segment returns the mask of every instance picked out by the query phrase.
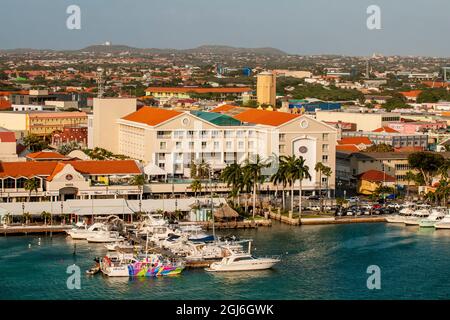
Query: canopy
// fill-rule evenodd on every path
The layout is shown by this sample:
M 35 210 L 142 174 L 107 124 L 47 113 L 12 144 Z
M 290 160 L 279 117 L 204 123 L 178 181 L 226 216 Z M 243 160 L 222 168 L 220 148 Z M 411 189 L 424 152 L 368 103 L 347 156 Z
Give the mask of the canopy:
M 144 173 L 149 176 L 166 175 L 167 175 L 167 172 L 158 166 L 152 163 L 148 163 L 144 168 Z
M 235 218 L 239 217 L 239 214 L 233 209 L 227 205 L 224 205 L 215 210 L 214 217 L 219 218 Z

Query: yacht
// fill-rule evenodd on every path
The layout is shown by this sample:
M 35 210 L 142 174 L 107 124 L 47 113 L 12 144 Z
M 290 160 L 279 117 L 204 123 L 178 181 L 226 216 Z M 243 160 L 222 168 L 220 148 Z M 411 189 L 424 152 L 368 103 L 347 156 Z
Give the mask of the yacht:
M 434 224 L 435 229 L 450 229 L 450 210 L 448 210 L 446 216 L 445 214 L 444 218 Z
M 108 226 L 103 223 L 94 223 L 88 228 L 86 228 L 86 226 L 79 228 L 77 228 L 66 231 L 67 234 L 73 238 L 71 239 L 78 240 L 84 240 L 96 234 L 97 233 L 107 231 L 107 227 Z
M 421 220 L 419 226 L 422 227 L 434 227 L 434 225 L 445 217 L 447 210 L 445 207 L 437 207 L 432 209 L 431 214 L 426 218 Z
M 120 241 L 124 240 L 124 237 L 120 236 L 118 232 L 114 231 L 101 231 L 97 233 L 88 237 L 87 241 L 91 243 L 107 243 Z
M 124 241 L 116 241 L 114 242 L 105 244 L 105 248 L 109 251 L 126 250 L 132 250 L 139 246 L 135 246 L 128 242 Z
M 429 205 L 419 205 L 414 213 L 409 217 L 404 220 L 405 225 L 410 226 L 420 225 L 421 220 L 426 218 L 430 215 L 431 211 L 431 206 Z
M 278 257 L 271 258 L 267 257 L 261 258 L 257 258 L 253 257 L 250 253 L 238 253 L 232 252 L 230 256 L 225 257 L 219 262 L 213 262 L 210 267 L 205 269 L 206 271 L 213 272 L 240 271 L 248 271 L 263 270 L 272 268 L 273 266 L 281 261 Z
M 386 219 L 387 222 L 392 223 L 404 223 L 407 218 L 412 216 L 415 211 L 415 204 L 405 204 L 404 208 L 402 208 L 399 212 L 399 214 L 387 216 Z

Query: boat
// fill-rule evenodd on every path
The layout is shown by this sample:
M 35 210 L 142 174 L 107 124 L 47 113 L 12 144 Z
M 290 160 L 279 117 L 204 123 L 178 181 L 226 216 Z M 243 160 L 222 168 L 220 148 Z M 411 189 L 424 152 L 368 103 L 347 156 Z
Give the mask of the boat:
M 165 259 L 162 255 L 156 254 L 151 254 L 138 258 L 125 256 L 121 259 L 111 259 L 110 257 L 106 256 L 102 259 L 101 270 L 104 274 L 110 277 L 147 277 L 170 276 L 180 274 L 184 269 L 184 263 L 178 261 Z
M 404 223 L 407 218 L 412 216 L 414 214 L 415 210 L 415 204 L 405 204 L 403 208 L 399 211 L 399 214 L 388 216 L 386 216 L 386 221 L 389 223 Z
M 91 243 L 102 243 L 115 242 L 124 240 L 124 237 L 120 236 L 118 232 L 114 231 L 101 231 L 87 238 L 87 241 Z
M 434 228 L 437 229 L 450 229 L 450 210 L 448 210 L 446 216 L 445 214 L 444 218 L 434 224 Z
M 115 241 L 117 242 L 107 243 L 105 245 L 105 249 L 106 247 L 108 251 L 113 251 L 127 249 L 131 249 L 131 250 L 135 249 L 135 246 L 128 242 L 124 241 Z
M 432 209 L 431 214 L 426 218 L 421 220 L 419 224 L 420 227 L 425 228 L 430 227 L 434 227 L 434 225 L 445 217 L 447 210 L 445 207 L 437 207 Z
M 230 256 L 225 257 L 219 262 L 213 262 L 209 268 L 205 268 L 206 271 L 213 272 L 219 272 L 242 271 L 249 271 L 264 270 L 272 268 L 273 266 L 281 261 L 278 257 L 265 257 L 257 258 L 253 256 L 249 253 L 237 253 L 233 252 Z
M 414 213 L 410 216 L 405 219 L 404 222 L 406 226 L 418 226 L 422 220 L 428 217 L 431 213 L 431 206 L 429 205 L 419 205 Z
M 99 232 L 106 231 L 108 226 L 103 223 L 94 223 L 88 228 L 86 228 L 86 226 L 80 228 L 76 228 L 66 231 L 66 232 L 72 239 L 77 240 L 86 240 L 87 238 L 92 236 Z

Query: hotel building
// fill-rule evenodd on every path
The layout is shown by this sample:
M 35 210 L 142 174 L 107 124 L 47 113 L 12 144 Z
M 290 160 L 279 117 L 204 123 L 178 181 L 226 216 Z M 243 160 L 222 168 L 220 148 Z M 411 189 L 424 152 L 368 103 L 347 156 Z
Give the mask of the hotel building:
M 106 146 L 102 141 L 109 141 L 111 144 L 108 149 L 141 161 L 147 165 L 157 166 L 165 175 L 190 178 L 191 163 L 204 161 L 209 163 L 213 170 L 219 171 L 233 162 L 241 163 L 246 159 L 259 155 L 264 159 L 281 155 L 294 155 L 304 157 L 310 169 L 311 181 L 303 181 L 304 190 L 317 190 L 320 184 L 319 175 L 314 171 L 315 163 L 321 162 L 332 168 L 333 173 L 328 184 L 327 177 L 322 177 L 322 186 L 327 184 L 334 190 L 334 177 L 336 140 L 337 130 L 331 126 L 306 116 L 282 112 L 241 108 L 236 112 L 229 110 L 234 116 L 216 112 L 181 111 L 144 107 L 136 111 L 117 118 L 109 117 L 96 118 L 95 115 L 103 113 L 95 108 L 108 109 L 108 103 L 94 103 L 94 115 L 92 132 L 94 132 L 94 141 L 100 141 L 94 146 Z M 98 125 L 107 129 L 99 130 Z M 117 133 L 113 128 L 117 125 Z

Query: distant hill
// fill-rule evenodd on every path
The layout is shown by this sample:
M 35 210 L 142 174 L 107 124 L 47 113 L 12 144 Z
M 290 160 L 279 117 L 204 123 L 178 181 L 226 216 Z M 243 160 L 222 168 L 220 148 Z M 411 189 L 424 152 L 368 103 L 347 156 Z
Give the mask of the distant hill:
M 127 52 L 131 54 L 207 54 L 205 53 L 214 54 L 252 54 L 261 55 L 280 56 L 288 54 L 278 49 L 269 47 L 259 48 L 243 48 L 221 45 L 205 45 L 189 49 L 173 49 L 169 48 L 165 49 L 155 48 L 138 48 L 125 45 L 93 45 L 77 50 L 61 50 L 41 49 L 23 48 L 0 50 L 1 53 L 20 54 L 30 53 L 49 52 L 82 53 L 82 52 L 97 53 L 111 53 L 115 54 Z

